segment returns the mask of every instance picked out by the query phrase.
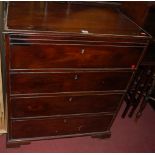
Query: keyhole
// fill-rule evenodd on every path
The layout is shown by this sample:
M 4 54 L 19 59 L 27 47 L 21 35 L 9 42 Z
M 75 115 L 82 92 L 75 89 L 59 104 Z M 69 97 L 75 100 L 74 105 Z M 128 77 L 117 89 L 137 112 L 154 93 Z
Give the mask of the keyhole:
M 75 80 L 78 80 L 78 76 L 77 73 L 74 77 Z
M 69 100 L 70 103 L 72 101 L 72 97 L 70 97 Z
M 81 52 L 81 54 L 84 54 L 85 50 L 86 49 L 82 49 Z

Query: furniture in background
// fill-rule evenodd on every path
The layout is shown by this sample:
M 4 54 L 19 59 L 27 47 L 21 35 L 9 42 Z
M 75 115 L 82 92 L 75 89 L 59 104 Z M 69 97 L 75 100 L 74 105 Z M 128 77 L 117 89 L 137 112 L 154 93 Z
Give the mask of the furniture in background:
M 125 117 L 128 112 L 128 114 L 129 118 L 133 116 L 136 110 L 137 110 L 136 117 L 137 119 L 141 116 L 144 109 L 147 103 L 150 103 L 153 108 L 155 109 L 155 101 L 154 97 L 155 85 L 154 86 L 155 80 L 155 30 L 155 2 L 123 2 L 122 7 L 122 11 L 127 14 L 130 18 L 140 26 L 151 35 L 152 35 L 152 39 L 150 43 L 149 47 L 142 60 L 138 69 L 137 73 L 133 79 L 130 86 L 127 94 L 125 97 L 126 107 L 124 112 L 122 115 L 123 119 Z M 137 111 L 138 105 L 139 109 Z

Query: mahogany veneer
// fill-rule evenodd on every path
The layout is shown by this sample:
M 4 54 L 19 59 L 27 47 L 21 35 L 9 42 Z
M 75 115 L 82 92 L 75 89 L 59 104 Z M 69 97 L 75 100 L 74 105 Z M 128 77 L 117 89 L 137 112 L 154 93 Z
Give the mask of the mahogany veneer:
M 118 90 L 122 90 L 126 89 L 128 81 L 130 80 L 132 74 L 131 72 L 111 71 L 99 71 L 91 71 L 87 72 L 87 71 L 80 72 L 75 70 L 75 74 L 72 70 L 72 72 L 53 72 L 43 73 L 45 72 L 40 73 L 36 72 L 35 74 L 31 73 L 11 73 L 10 78 L 10 83 L 11 89 L 10 87 L 10 92 L 12 95 L 40 93 L 50 93 L 67 92 L 86 91 L 101 91 Z
M 87 113 L 95 113 L 102 112 L 104 108 L 105 112 L 111 112 L 116 111 L 120 100 L 122 97 L 123 93 L 113 94 L 109 94 L 103 93 L 105 94 L 80 94 L 60 95 L 49 96 L 31 97 L 21 97 L 13 98 L 11 99 L 12 105 L 12 109 L 11 116 L 12 118 L 27 117 L 43 116 L 58 115 L 72 114 Z
M 12 129 L 10 133 L 11 139 L 25 138 L 44 137 L 52 136 L 65 135 L 78 134 L 96 132 L 101 132 L 106 131 L 113 117 L 112 116 L 112 115 L 107 114 L 109 115 L 104 114 L 106 115 L 94 115 L 88 116 L 90 115 L 82 116 L 73 116 L 49 118 L 38 119 L 24 120 L 15 120 L 11 121 Z
M 77 45 L 48 45 L 42 44 L 44 45 L 39 45 L 27 43 L 27 46 L 23 46 L 19 44 L 12 45 L 10 51 L 11 49 L 11 68 L 14 69 L 21 69 L 23 68 L 28 69 L 49 68 L 130 68 L 134 63 L 136 66 L 143 49 L 143 45 L 142 47 L 128 46 L 120 46 L 104 45 L 99 46 Z M 104 61 L 102 60 L 106 57 Z M 127 56 L 130 54 L 130 57 Z M 123 53 L 125 52 L 126 54 Z
M 150 36 L 147 34 L 124 15 L 115 6 L 111 7 L 106 5 L 90 5 L 89 3 L 51 2 L 10 2 L 7 6 L 4 34 L 5 40 L 6 67 L 7 85 L 8 126 L 8 138 L 7 142 L 8 146 L 13 146 L 26 143 L 32 140 L 57 138 L 79 136 L 90 135 L 93 137 L 110 137 L 110 129 L 118 111 L 123 97 L 142 58 L 150 40 Z

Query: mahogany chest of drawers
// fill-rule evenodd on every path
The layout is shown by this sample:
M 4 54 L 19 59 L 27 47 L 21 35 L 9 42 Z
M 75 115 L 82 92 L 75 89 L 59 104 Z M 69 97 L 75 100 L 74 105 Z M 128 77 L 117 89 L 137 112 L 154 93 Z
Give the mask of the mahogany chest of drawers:
M 57 2 L 10 2 L 7 6 L 5 17 L 4 30 L 6 75 L 7 79 L 6 85 L 8 116 L 8 137 L 7 142 L 8 146 L 22 144 L 35 140 L 58 138 L 80 136 L 110 137 L 110 129 L 120 107 L 123 97 L 148 45 L 150 36 L 120 12 L 117 8 L 104 5 L 99 6 L 85 3 L 82 4 Z

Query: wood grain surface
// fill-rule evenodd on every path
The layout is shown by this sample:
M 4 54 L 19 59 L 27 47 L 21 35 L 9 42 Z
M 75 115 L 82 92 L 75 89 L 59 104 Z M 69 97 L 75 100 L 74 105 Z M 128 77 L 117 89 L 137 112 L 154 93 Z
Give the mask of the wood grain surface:
M 49 138 L 47 139 L 55 138 L 64 136 L 69 137 L 89 134 L 93 136 L 97 133 L 105 133 L 109 135 L 111 126 L 116 116 L 120 106 L 122 98 L 118 93 L 125 93 L 133 75 L 139 65 L 149 41 L 150 36 L 130 20 L 117 9 L 112 7 L 104 6 L 99 7 L 91 5 L 70 3 L 71 2 L 10 2 L 8 6 L 8 12 L 5 25 L 6 66 L 8 103 L 8 138 L 7 143 L 11 145 L 17 143 L 21 144 L 26 138 L 28 141 Z M 110 96 L 105 95 L 104 93 L 117 93 Z M 102 92 L 103 96 L 95 95 Z

